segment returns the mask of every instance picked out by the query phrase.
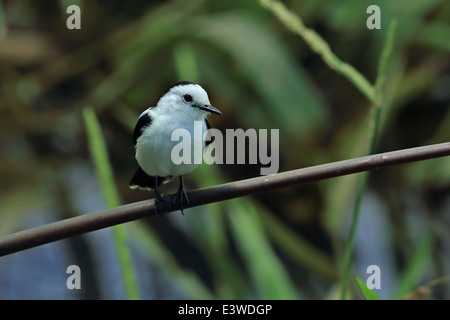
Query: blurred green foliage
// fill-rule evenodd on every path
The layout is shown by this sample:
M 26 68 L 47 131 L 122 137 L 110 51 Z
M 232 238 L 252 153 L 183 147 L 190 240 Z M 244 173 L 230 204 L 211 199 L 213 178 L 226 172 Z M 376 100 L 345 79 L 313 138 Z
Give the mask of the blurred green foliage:
M 106 205 L 109 209 L 119 206 L 121 201 L 114 182 L 112 170 L 108 157 L 108 153 L 104 138 L 98 121 L 92 108 L 88 106 L 84 108 L 83 113 L 89 144 L 90 153 L 102 190 Z M 137 278 L 134 271 L 130 251 L 128 248 L 125 230 L 122 225 L 117 225 L 112 227 L 120 265 L 122 272 L 122 276 L 127 293 L 128 299 L 139 299 L 139 295 L 137 283 Z
M 174 0 L 170 1 L 78 1 L 82 14 L 82 30 L 67 30 L 65 9 L 70 1 L 49 1 L 44 4 L 26 0 L 4 1 L 0 3 L 0 203 L 0 233 L 5 234 L 18 230 L 35 210 L 60 212 L 60 220 L 79 213 L 77 201 L 71 200 L 64 169 L 73 163 L 90 162 L 88 141 L 83 122 L 83 108 L 88 104 L 94 109 L 102 129 L 118 192 L 124 204 L 153 197 L 149 192 L 128 190 L 128 182 L 136 167 L 131 136 L 136 119 L 145 108 L 155 104 L 168 86 L 180 80 L 199 82 L 208 91 L 211 102 L 223 112 L 222 117 L 210 117 L 210 123 L 221 131 L 230 128 L 280 129 L 280 172 L 293 169 L 365 155 L 370 140 L 371 102 L 347 79 L 330 68 L 304 41 L 257 1 Z M 128 241 L 135 255 L 146 261 L 147 268 L 134 270 L 138 281 L 150 273 L 159 275 L 183 297 L 191 299 L 257 299 L 337 298 L 335 286 L 339 284 L 339 266 L 342 262 L 359 175 L 352 175 L 186 210 L 185 216 L 174 213 L 125 225 Z M 372 152 L 388 151 L 450 140 L 450 61 L 449 56 L 450 2 L 441 0 L 376 0 L 381 9 L 381 30 L 368 30 L 366 9 L 372 1 L 327 0 L 287 1 L 282 3 L 325 40 L 336 56 L 360 72 L 370 83 L 375 84 L 380 56 L 387 36 L 389 20 L 396 18 L 398 22 L 392 54 L 386 67 L 385 90 L 377 142 Z M 449 273 L 450 165 L 448 157 L 373 171 L 368 177 L 366 193 L 375 194 L 385 210 L 377 210 L 362 203 L 360 215 L 386 216 L 385 233 L 370 238 L 371 225 L 358 223 L 371 245 L 356 237 L 352 272 L 365 282 L 367 264 L 383 264 L 373 246 L 388 237 L 393 244 L 382 252 L 391 256 L 390 269 L 381 265 L 382 275 L 391 274 L 397 280 L 390 284 L 382 281 L 381 298 L 401 297 L 421 284 Z M 185 178 L 189 190 L 258 175 L 260 165 L 203 165 Z M 450 290 L 448 284 L 433 289 L 432 298 L 449 299 Z M 92 269 L 107 269 L 108 265 L 87 255 L 73 255 L 90 262 Z M 140 287 L 141 292 L 157 292 L 161 298 L 171 297 L 163 287 Z M 372 262 L 358 260 L 368 252 L 374 253 Z M 175 192 L 176 185 L 165 185 L 164 193 Z M 355 284 L 349 296 L 358 297 Z
M 356 277 L 355 278 L 355 279 L 366 301 L 367 300 L 379 300 L 379 298 L 373 290 L 369 289 L 365 282 L 363 282 L 360 278 Z

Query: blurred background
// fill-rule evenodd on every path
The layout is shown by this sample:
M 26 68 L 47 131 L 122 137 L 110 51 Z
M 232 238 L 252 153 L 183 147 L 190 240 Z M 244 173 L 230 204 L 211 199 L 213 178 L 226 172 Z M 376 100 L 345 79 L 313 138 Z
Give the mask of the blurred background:
M 212 103 L 224 114 L 208 118 L 212 126 L 221 130 L 241 128 L 280 129 L 280 172 L 361 156 L 367 152 L 371 102 L 345 78 L 331 69 L 303 41 L 257 1 L 174 0 L 168 1 L 62 1 L 0 0 L 0 236 L 75 216 L 104 210 L 106 206 L 89 150 L 83 111 L 86 106 L 92 107 L 101 125 L 121 204 L 153 198 L 153 193 L 128 189 L 128 183 L 137 167 L 131 132 L 140 113 L 157 102 L 171 84 L 187 79 L 205 87 Z M 184 217 L 178 212 L 125 224 L 139 295 L 144 299 L 339 299 L 339 271 L 347 239 L 359 174 L 297 186 L 186 210 Z M 306 26 L 320 34 L 338 57 L 352 65 L 373 84 L 390 19 L 398 18 L 393 51 L 389 64 L 379 137 L 375 153 L 450 141 L 450 2 L 442 0 L 353 1 L 345 0 L 284 0 L 285 6 L 302 18 Z M 401 298 L 425 285 L 428 299 L 450 299 L 450 281 L 441 278 L 450 274 L 450 162 L 448 157 L 380 169 L 370 173 L 357 230 L 352 273 L 365 281 L 369 265 L 381 267 L 381 288 L 374 291 L 383 299 Z M 111 229 L 103 229 L 0 258 L 0 299 L 127 299 Z M 203 165 L 184 178 L 188 190 L 258 176 L 261 165 Z M 366 8 L 373 3 L 381 7 L 381 30 L 368 30 Z M 81 267 L 82 290 L 69 290 L 66 286 L 68 265 Z M 74 4 L 81 8 L 81 30 L 68 30 L 66 7 Z M 362 299 L 352 278 L 348 297 Z M 162 187 L 165 194 L 177 191 L 177 181 Z

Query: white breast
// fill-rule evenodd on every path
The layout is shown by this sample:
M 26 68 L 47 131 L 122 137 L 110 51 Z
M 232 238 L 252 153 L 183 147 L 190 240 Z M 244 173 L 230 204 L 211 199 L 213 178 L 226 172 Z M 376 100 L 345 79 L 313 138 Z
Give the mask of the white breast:
M 152 117 L 152 122 L 150 126 L 143 131 L 141 136 L 138 138 L 136 146 L 136 159 L 141 168 L 148 174 L 152 176 L 160 176 L 162 177 L 183 175 L 193 170 L 198 166 L 194 162 L 194 144 L 202 144 L 202 152 L 206 144 L 203 140 L 203 133 L 207 130 L 205 121 L 203 119 L 201 134 L 194 135 L 194 121 L 183 121 L 175 123 L 170 116 L 160 114 L 156 117 Z M 181 128 L 188 130 L 191 138 L 191 161 L 187 164 L 183 163 L 176 165 L 172 160 L 172 149 L 181 141 L 171 141 L 172 131 Z

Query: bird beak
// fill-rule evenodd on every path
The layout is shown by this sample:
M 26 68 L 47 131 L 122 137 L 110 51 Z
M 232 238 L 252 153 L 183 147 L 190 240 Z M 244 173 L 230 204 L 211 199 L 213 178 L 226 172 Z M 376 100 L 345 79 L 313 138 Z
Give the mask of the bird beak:
M 208 112 L 213 113 L 220 115 L 222 115 L 221 111 L 220 111 L 211 105 L 201 105 L 200 104 L 199 109 L 201 109 Z

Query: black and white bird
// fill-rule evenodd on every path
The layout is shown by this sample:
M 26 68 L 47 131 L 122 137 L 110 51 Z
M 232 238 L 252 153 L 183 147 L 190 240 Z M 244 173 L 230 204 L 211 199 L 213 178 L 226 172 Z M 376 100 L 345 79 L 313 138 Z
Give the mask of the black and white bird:
M 221 115 L 220 111 L 211 105 L 207 93 L 200 85 L 186 81 L 182 81 L 173 85 L 160 99 L 155 107 L 150 107 L 139 116 L 133 135 L 135 148 L 135 157 L 140 167 L 132 178 L 130 184 L 131 188 L 151 189 L 155 189 L 155 207 L 157 212 L 162 213 L 163 205 L 163 199 L 158 189 L 159 184 L 168 182 L 177 175 L 181 178 L 178 191 L 173 198 L 172 203 L 179 199 L 182 214 L 184 199 L 189 202 L 184 186 L 183 175 L 194 170 L 198 166 L 194 162 L 175 164 L 171 159 L 172 150 L 178 142 L 171 139 L 173 131 L 180 128 L 188 130 L 192 137 L 191 141 L 192 145 L 202 143 L 202 150 L 213 141 L 204 142 L 203 135 L 210 126 L 205 116 L 211 113 Z M 202 136 L 194 135 L 194 121 L 202 121 Z M 201 139 L 201 142 L 195 140 Z

